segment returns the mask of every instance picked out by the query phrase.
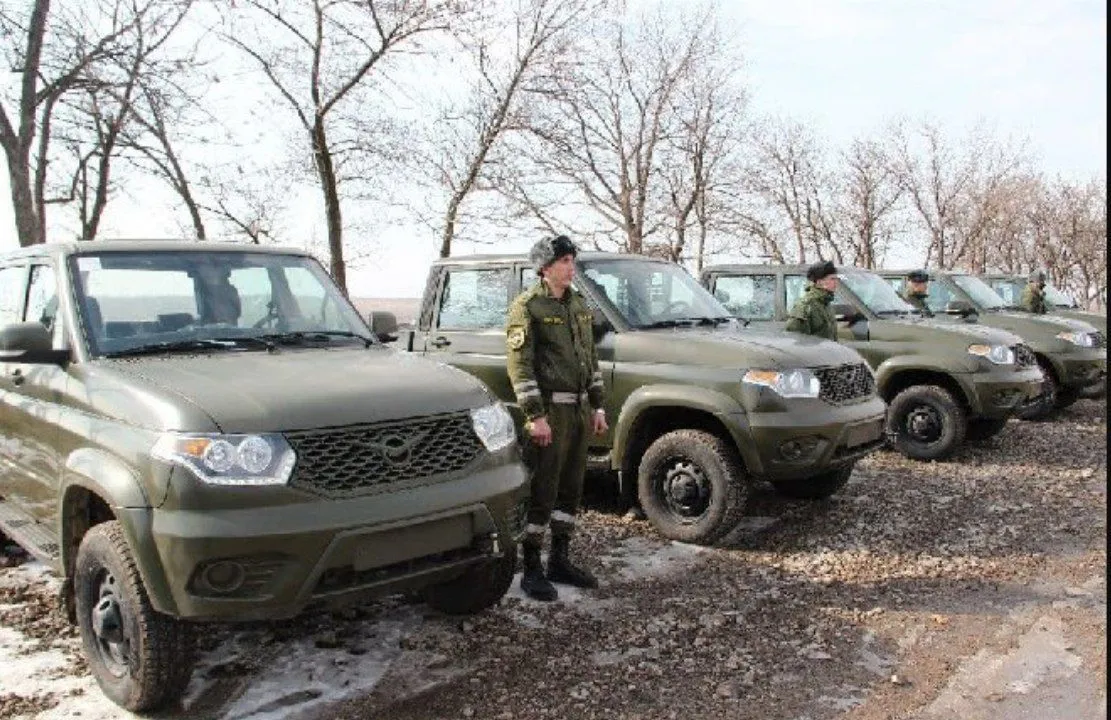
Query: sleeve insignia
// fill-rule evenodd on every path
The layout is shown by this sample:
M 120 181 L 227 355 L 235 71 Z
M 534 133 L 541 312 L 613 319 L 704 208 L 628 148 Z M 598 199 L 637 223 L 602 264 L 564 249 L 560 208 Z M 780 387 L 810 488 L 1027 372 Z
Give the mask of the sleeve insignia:
M 526 338 L 525 328 L 519 326 L 510 329 L 507 336 L 507 343 L 510 349 L 515 350 L 519 350 L 524 346 Z

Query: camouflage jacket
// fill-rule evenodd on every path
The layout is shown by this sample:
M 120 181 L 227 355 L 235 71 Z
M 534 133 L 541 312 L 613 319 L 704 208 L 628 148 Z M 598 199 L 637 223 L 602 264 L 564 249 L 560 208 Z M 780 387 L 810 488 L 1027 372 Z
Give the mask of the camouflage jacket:
M 1039 289 L 1029 282 L 1024 289 L 1020 301 L 1020 308 L 1028 312 L 1039 314 L 1045 314 L 1048 310 L 1045 298 L 1044 290 Z
M 510 305 L 506 331 L 507 355 L 507 370 L 517 400 L 528 421 L 546 414 L 545 403 L 551 392 L 587 393 L 591 408 L 602 408 L 604 400 L 604 387 L 593 339 L 593 315 L 579 294 L 569 288 L 562 299 L 553 298 L 546 284 L 541 281 L 517 297 Z
M 903 300 L 919 311 L 926 317 L 933 317 L 934 313 L 929 307 L 926 302 L 927 294 L 905 292 L 900 294 Z
M 833 298 L 833 293 L 808 283 L 804 294 L 791 309 L 786 327 L 787 331 L 802 333 L 836 341 L 837 337 L 837 329 L 835 317 L 830 305 Z

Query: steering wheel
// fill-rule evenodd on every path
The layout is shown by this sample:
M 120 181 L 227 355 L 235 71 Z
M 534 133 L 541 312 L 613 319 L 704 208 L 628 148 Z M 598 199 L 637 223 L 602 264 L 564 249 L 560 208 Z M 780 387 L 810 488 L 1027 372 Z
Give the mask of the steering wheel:
M 689 316 L 691 313 L 691 307 L 689 303 L 685 301 L 671 301 L 668 305 L 665 311 L 666 314 L 676 316 Z
M 277 311 L 276 303 L 270 301 L 267 305 L 267 313 L 251 326 L 254 329 L 260 329 L 265 327 L 276 328 L 280 325 L 281 319 Z

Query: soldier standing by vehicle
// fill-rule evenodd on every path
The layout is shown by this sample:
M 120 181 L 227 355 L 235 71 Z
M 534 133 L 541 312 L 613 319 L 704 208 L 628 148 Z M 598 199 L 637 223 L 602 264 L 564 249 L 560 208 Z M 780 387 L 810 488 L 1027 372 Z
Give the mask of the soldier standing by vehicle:
M 600 436 L 608 430 L 603 403 L 604 388 L 593 340 L 593 316 L 582 297 L 569 286 L 574 278 L 577 247 L 564 235 L 536 242 L 529 255 L 541 280 L 517 297 L 510 306 L 507 325 L 507 370 L 518 402 L 526 418 L 525 430 L 529 436 L 532 478 L 526 533 L 523 543 L 524 567 L 520 588 L 530 597 L 547 602 L 558 597 L 553 582 L 586 588 L 597 588 L 597 580 L 587 571 L 574 565 L 568 558 L 569 543 L 581 499 L 589 440 L 588 428 Z M 552 539 L 547 575 L 541 560 L 541 543 L 550 524 Z
M 934 317 L 933 313 L 927 304 L 929 275 L 926 270 L 914 270 L 907 273 L 905 287 L 900 295 L 904 301 L 911 305 L 925 317 Z
M 804 293 L 791 310 L 786 327 L 786 331 L 802 333 L 836 341 L 837 337 L 836 319 L 830 306 L 838 283 L 836 267 L 830 260 L 810 265 L 806 274 L 808 282 Z
M 1020 309 L 1037 314 L 1046 314 L 1048 310 L 1045 295 L 1046 275 L 1044 271 L 1039 270 L 1032 272 L 1023 291 L 1020 302 Z

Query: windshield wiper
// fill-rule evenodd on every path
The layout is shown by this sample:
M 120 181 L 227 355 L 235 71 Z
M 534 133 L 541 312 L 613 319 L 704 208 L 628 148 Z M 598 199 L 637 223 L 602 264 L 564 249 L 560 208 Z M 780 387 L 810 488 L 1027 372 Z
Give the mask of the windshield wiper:
M 256 336 L 260 339 L 267 341 L 291 343 L 302 343 L 306 341 L 316 341 L 327 340 L 335 337 L 356 339 L 364 343 L 364 347 L 370 348 L 374 343 L 371 338 L 351 331 L 321 330 L 313 330 L 311 331 L 296 331 L 281 333 L 267 334 Z
M 921 315 L 921 312 L 914 310 L 886 309 L 874 311 L 877 315 L 883 317 L 891 315 L 908 316 L 916 313 Z
M 656 321 L 644 324 L 638 326 L 639 329 L 648 329 L 678 327 L 711 326 L 716 326 L 727 322 L 734 318 L 726 316 L 724 317 L 692 317 L 674 318 Z
M 231 350 L 237 347 L 236 339 L 196 339 L 150 343 L 104 354 L 105 357 L 119 357 L 202 350 Z

